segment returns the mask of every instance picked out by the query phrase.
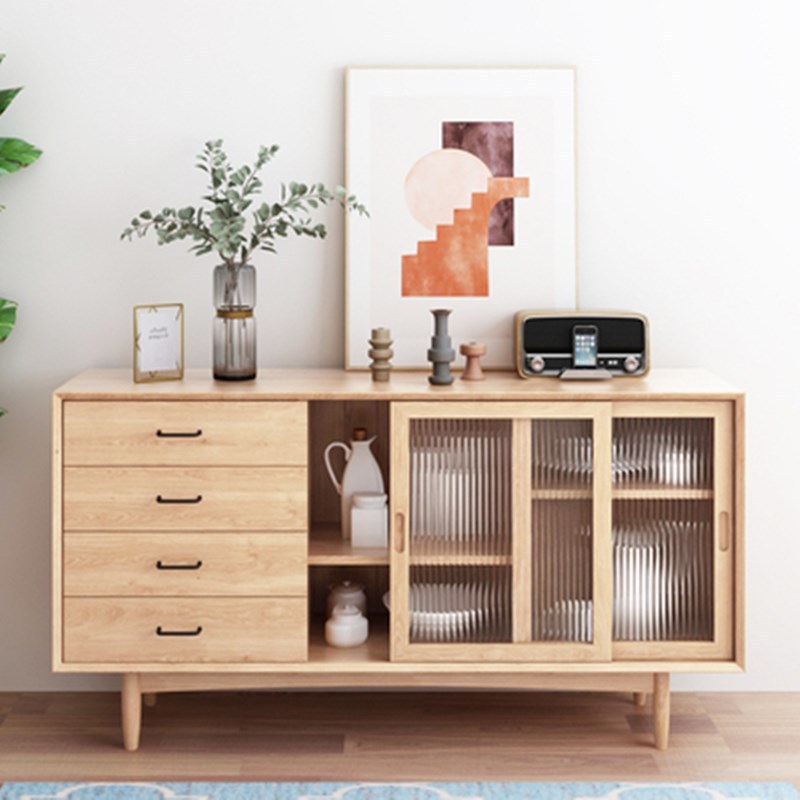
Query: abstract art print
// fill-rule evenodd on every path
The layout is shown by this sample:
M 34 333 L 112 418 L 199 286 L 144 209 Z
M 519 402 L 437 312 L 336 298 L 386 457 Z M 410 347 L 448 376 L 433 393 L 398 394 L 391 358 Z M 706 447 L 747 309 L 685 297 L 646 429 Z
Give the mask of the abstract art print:
M 372 219 L 366 224 L 347 223 L 346 366 L 354 370 L 369 366 L 367 339 L 372 328 L 390 327 L 394 341 L 394 365 L 401 368 L 425 367 L 431 331 L 431 308 L 453 308 L 450 320 L 454 344 L 479 340 L 488 347 L 483 365 L 496 368 L 513 367 L 513 315 L 522 308 L 574 309 L 576 285 L 574 69 L 565 68 L 352 68 L 347 70 L 347 184 L 369 208 Z

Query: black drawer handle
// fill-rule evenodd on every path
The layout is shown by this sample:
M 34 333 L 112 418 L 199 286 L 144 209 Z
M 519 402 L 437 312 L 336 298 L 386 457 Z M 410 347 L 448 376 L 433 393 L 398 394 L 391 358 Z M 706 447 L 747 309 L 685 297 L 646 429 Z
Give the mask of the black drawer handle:
M 169 432 L 158 429 L 156 432 L 156 436 L 160 438 L 199 438 L 202 434 L 202 429 L 199 429 L 194 432 Z
M 182 636 L 185 637 L 190 637 L 199 636 L 203 630 L 202 626 L 198 626 L 195 630 L 185 631 L 168 631 L 163 629 L 161 625 L 156 628 L 156 634 L 163 637 L 167 636 L 178 637 Z
M 156 498 L 157 503 L 162 504 L 196 504 L 201 502 L 203 498 L 202 495 L 198 495 L 194 498 L 166 498 L 159 494 Z
M 159 570 L 197 570 L 201 568 L 203 563 L 200 559 L 194 564 L 164 564 L 160 559 L 156 564 L 156 568 Z

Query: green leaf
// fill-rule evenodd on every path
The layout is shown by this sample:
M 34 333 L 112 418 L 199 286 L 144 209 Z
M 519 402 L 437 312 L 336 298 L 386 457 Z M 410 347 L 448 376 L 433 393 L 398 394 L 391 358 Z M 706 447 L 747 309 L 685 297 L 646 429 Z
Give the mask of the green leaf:
M 15 324 L 17 311 L 17 303 L 0 297 L 0 342 L 5 341 Z
M 0 90 L 0 115 L 4 112 L 22 89 L 22 87 L 17 87 L 13 88 Z
M 42 154 L 41 150 L 23 140 L 16 138 L 0 138 L 0 175 L 13 173 L 24 167 L 28 166 L 37 160 Z

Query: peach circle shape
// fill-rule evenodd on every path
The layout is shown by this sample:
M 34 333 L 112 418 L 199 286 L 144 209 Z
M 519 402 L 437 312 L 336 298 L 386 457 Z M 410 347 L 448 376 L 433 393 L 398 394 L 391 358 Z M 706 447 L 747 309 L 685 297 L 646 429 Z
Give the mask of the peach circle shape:
M 440 224 L 452 224 L 454 209 L 459 208 L 470 208 L 472 204 L 472 192 L 487 192 L 491 172 L 484 162 L 469 152 L 454 148 L 444 148 L 432 152 L 422 157 L 412 167 L 405 178 L 405 195 L 407 204 L 412 216 L 426 228 L 433 230 Z

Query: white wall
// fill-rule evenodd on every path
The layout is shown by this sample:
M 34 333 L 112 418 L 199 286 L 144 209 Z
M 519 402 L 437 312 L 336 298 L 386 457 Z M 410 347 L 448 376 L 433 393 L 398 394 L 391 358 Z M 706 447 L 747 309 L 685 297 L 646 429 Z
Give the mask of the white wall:
M 149 205 L 192 202 L 202 187 L 202 175 L 192 169 L 193 157 L 207 137 L 225 137 L 236 160 L 248 160 L 260 142 L 282 144 L 273 179 L 343 180 L 343 66 L 349 64 L 485 65 L 572 64 L 578 69 L 580 285 L 583 307 L 636 309 L 650 314 L 656 365 L 710 367 L 748 391 L 748 592 L 749 670 L 745 676 L 685 677 L 675 683 L 686 688 L 800 690 L 800 545 L 795 460 L 800 448 L 796 356 L 798 284 L 800 213 L 800 107 L 798 98 L 800 6 L 791 0 L 497 0 L 493 4 L 471 0 L 313 0 L 298 2 L 179 0 L 121 3 L 104 0 L 4 0 L 0 14 L 1 85 L 28 87 L 0 121 L 0 131 L 26 136 L 44 148 L 44 158 L 26 173 L 0 181 L 0 200 L 9 207 L 0 217 L 0 294 L 20 300 L 19 327 L 0 353 L 0 398 L 12 414 L 0 423 L 0 690 L 109 686 L 109 678 L 49 675 L 49 392 L 63 380 L 88 367 L 130 364 L 130 308 L 135 303 L 179 300 L 187 305 L 188 365 L 209 365 L 211 256 L 198 261 L 177 245 L 158 249 L 153 241 L 119 243 L 119 233 L 133 213 Z M 342 364 L 343 272 L 341 218 L 331 210 L 327 242 L 293 241 L 261 263 L 260 346 L 262 366 Z

